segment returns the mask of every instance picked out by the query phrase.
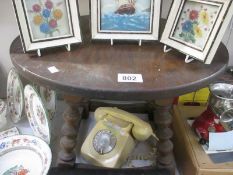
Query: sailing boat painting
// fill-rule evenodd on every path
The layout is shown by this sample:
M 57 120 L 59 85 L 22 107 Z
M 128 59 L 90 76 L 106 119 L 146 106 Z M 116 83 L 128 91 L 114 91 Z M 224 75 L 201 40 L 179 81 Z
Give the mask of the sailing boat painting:
M 99 0 L 100 14 L 100 19 L 99 28 L 100 32 L 113 32 L 144 33 L 151 33 L 152 27 L 152 22 L 153 4 L 152 0 Z

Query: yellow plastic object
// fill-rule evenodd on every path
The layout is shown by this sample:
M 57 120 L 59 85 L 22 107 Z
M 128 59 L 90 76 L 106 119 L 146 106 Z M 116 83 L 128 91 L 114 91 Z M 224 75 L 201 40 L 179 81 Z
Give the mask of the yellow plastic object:
M 183 95 L 179 97 L 178 104 L 196 103 L 198 103 L 202 106 L 206 105 L 208 101 L 209 95 L 210 93 L 209 88 L 205 88 L 198 90 L 198 91 Z
M 142 120 L 136 116 L 132 114 L 122 110 L 116 108 L 106 107 L 99 107 L 95 112 L 95 117 L 97 121 L 101 120 L 107 117 L 112 117 L 123 120 L 129 122 L 133 124 L 132 132 L 134 137 L 138 140 L 140 141 L 144 141 L 150 137 L 152 134 L 153 136 L 153 131 L 150 125 L 146 122 Z
M 120 167 L 126 160 L 128 156 L 132 151 L 135 146 L 135 143 L 133 138 L 132 137 L 129 132 L 125 132 L 122 130 L 118 130 L 117 127 L 112 126 L 114 127 L 109 126 L 112 125 L 103 120 L 100 120 L 95 126 L 91 132 L 86 139 L 81 149 L 81 154 L 84 158 L 86 160 L 94 165 L 103 167 L 114 168 L 120 168 Z M 111 133 L 113 133 L 117 140 L 113 150 L 105 154 L 100 154 L 102 153 L 97 152 L 93 146 L 93 141 L 96 135 L 99 131 L 103 131 L 106 130 L 111 131 Z M 132 125 L 129 125 L 128 128 L 132 127 Z
M 100 107 L 95 112 L 95 118 L 97 123 L 88 136 L 84 142 L 81 149 L 81 154 L 86 160 L 95 165 L 100 166 L 112 168 L 119 168 L 126 160 L 129 155 L 135 147 L 135 143 L 134 138 L 140 141 L 144 141 L 151 136 L 156 137 L 150 125 L 136 116 L 125 111 L 116 108 L 106 107 Z

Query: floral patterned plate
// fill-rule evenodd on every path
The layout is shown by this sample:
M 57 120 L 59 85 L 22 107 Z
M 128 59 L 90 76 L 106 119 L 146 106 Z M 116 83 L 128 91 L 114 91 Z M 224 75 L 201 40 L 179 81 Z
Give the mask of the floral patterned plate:
M 7 123 L 6 115 L 7 111 L 7 109 L 6 105 L 4 101 L 0 99 L 0 129 L 4 128 L 4 127 Z
M 22 114 L 24 106 L 23 91 L 23 86 L 18 74 L 14 67 L 12 68 L 9 73 L 8 75 L 7 86 L 7 101 L 9 114 L 13 122 L 16 123 L 20 121 Z
M 50 133 L 49 126 L 48 115 L 43 103 L 42 102 L 42 101 L 36 90 L 31 85 L 27 85 L 24 90 L 24 94 L 25 98 L 24 97 L 25 103 L 25 112 L 27 116 L 31 127 L 35 135 L 41 138 L 46 142 L 47 142 L 49 145 L 51 136 Z
M 42 87 L 41 85 L 40 90 L 40 92 L 41 98 L 46 107 L 47 110 L 49 115 L 49 119 L 51 119 L 55 116 L 56 108 L 56 92 L 48 88 Z
M 7 138 L 0 140 L 0 174 L 3 175 L 46 175 L 50 167 L 52 156 L 51 151 L 48 145 L 42 140 L 34 136 L 22 135 L 18 135 L 14 136 L 8 137 Z
M 0 140 L 5 138 L 8 137 L 16 135 L 19 135 L 19 132 L 17 128 L 15 127 L 12 128 L 1 132 L 0 133 Z

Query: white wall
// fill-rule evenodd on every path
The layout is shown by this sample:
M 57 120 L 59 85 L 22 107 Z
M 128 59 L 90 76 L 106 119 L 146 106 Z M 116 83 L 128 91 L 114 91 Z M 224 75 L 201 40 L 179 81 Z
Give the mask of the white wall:
M 12 66 L 11 61 L 9 55 L 9 48 L 11 43 L 15 37 L 19 35 L 19 33 L 15 18 L 14 13 L 11 2 L 11 0 L 1 0 L 0 3 L 0 99 L 5 93 L 6 81 L 6 77 L 9 70 Z M 233 67 L 233 47 L 232 49 L 233 41 L 233 31 L 231 35 L 232 30 L 228 30 L 224 38 L 224 42 L 228 45 L 228 49 L 231 55 L 231 61 L 230 63 Z M 89 13 L 89 0 L 77 0 L 79 1 L 80 13 L 82 15 L 88 15 Z M 162 17 L 166 19 L 172 0 L 163 0 Z M 233 29 L 233 21 L 232 23 L 229 27 L 229 29 Z
M 88 15 L 89 13 L 89 0 L 78 0 L 79 4 L 80 15 Z
M 229 25 L 228 30 L 227 30 L 223 39 L 224 44 L 227 46 L 230 57 L 229 66 L 233 67 L 233 18 L 232 16 L 231 23 Z
M 0 3 L 0 74 L 0 81 L 1 79 L 0 86 L 0 97 L 1 97 L 5 94 L 6 90 L 6 77 L 7 73 L 12 65 L 11 66 L 11 61 L 9 55 L 9 48 L 12 41 L 18 34 L 19 36 L 19 34 L 14 14 L 10 0 L 2 0 Z

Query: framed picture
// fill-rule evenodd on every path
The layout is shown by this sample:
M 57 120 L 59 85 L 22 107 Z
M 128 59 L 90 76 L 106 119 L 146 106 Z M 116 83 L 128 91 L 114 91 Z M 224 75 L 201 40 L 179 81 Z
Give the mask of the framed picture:
M 75 0 L 12 0 L 19 28 L 24 51 L 36 50 L 49 47 L 64 45 L 68 45 L 81 42 L 81 36 L 79 22 L 79 14 L 77 5 Z
M 233 7 L 232 0 L 174 0 L 161 40 L 161 42 L 184 53 L 185 54 L 195 58 L 207 64 L 211 63 L 227 28 L 233 14 Z
M 131 40 L 158 40 L 159 30 L 160 14 L 161 4 L 161 0 L 91 0 L 91 17 L 92 39 L 108 39 Z

